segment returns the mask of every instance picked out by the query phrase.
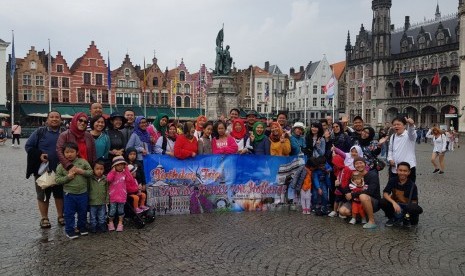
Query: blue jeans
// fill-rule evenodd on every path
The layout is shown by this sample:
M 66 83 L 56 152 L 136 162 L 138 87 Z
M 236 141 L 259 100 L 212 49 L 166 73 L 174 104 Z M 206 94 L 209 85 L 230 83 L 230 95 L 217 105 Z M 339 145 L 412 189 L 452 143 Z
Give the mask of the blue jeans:
M 114 219 L 115 215 L 121 216 L 124 216 L 124 207 L 125 203 L 110 203 L 109 212 L 109 217 Z
M 65 226 L 65 230 L 67 234 L 74 234 L 76 222 L 75 219 L 76 212 L 78 216 L 77 227 L 80 230 L 86 230 L 87 215 L 88 197 L 88 193 L 87 192 L 80 194 L 76 194 L 64 193 L 64 212 Z
M 106 205 L 91 205 L 90 208 L 90 223 L 91 227 L 95 228 L 98 225 L 105 225 L 106 223 Z
M 318 193 L 318 188 L 317 190 L 314 186 L 312 189 L 312 208 L 316 207 L 319 204 L 321 204 L 321 208 L 323 209 L 327 209 L 328 201 L 328 188 L 327 181 L 320 181 L 320 188 L 322 189 L 322 193 L 321 197 Z M 328 176 L 327 176 L 328 178 L 330 177 Z

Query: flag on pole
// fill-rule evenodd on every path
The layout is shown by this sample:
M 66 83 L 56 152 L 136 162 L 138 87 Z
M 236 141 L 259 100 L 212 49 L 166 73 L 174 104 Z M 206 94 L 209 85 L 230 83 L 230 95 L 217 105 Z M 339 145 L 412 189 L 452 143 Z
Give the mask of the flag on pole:
M 12 35 L 12 50 L 11 54 L 10 69 L 10 75 L 13 80 L 14 76 L 16 68 L 15 50 L 14 39 L 14 32 Z
M 418 86 L 420 91 L 420 95 L 422 95 L 421 86 L 420 80 L 419 79 L 418 74 L 416 71 L 415 81 L 415 85 L 416 85 Z
M 269 100 L 269 83 L 267 83 L 269 82 L 265 83 L 265 102 L 268 102 Z
M 334 97 L 335 92 L 335 88 L 337 81 L 334 75 L 335 74 L 333 74 L 326 85 L 325 85 L 323 89 L 325 94 L 326 94 L 326 98 L 331 99 Z
M 434 76 L 432 82 L 432 86 L 438 86 L 440 83 L 440 78 L 438 70 L 437 71 Z

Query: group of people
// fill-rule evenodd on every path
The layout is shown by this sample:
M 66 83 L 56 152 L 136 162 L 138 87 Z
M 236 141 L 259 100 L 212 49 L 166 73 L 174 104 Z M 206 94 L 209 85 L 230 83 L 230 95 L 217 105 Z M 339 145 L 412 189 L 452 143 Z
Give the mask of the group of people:
M 239 109 L 232 109 L 227 120 L 210 121 L 204 116 L 199 116 L 195 122 L 188 121 L 181 124 L 173 122 L 166 114 L 160 114 L 151 125 L 144 116 L 136 116 L 133 110 L 126 110 L 124 114 L 112 113 L 106 121 L 101 104 L 93 103 L 90 108 L 90 116 L 82 112 L 74 115 L 67 129 L 62 129 L 61 115 L 56 111 L 49 112 L 45 127 L 38 128 L 29 138 L 25 147 L 28 154 L 27 178 L 33 174 L 36 180 L 39 176 L 39 166 L 47 164 L 48 170 L 56 172 L 56 185 L 45 189 L 36 186 L 38 205 L 41 216 L 40 226 L 47 229 L 52 225 L 48 217 L 49 200 L 53 193 L 58 214 L 58 223 L 65 226 L 66 235 L 71 238 L 87 234 L 86 221 L 87 210 L 90 210 L 90 232 L 123 231 L 124 204 L 129 197 L 135 212 L 146 211 L 145 179 L 143 169 L 143 157 L 148 154 L 162 154 L 184 159 L 206 154 L 241 154 L 287 156 L 301 156 L 308 160 L 298 176 L 294 176 L 294 180 L 301 178 L 298 183 L 289 186 L 288 194 L 291 202 L 295 196 L 301 196 L 304 214 L 313 213 L 332 216 L 351 217 L 350 223 L 363 222 L 365 228 L 375 228 L 374 213 L 382 207 L 391 221 L 402 221 L 398 214 L 411 213 L 408 206 L 417 201 L 416 188 L 410 190 L 410 186 L 414 187 L 416 162 L 415 151 L 416 132 L 413 119 L 397 118 L 393 120 L 394 134 L 374 141 L 375 131 L 372 127 L 365 126 L 361 116 L 356 116 L 349 127 L 347 117 L 335 123 L 331 117 L 314 122 L 307 128 L 301 121 L 288 126 L 286 113 L 279 113 L 275 122 L 261 121 L 256 112 L 250 111 L 244 120 L 239 117 Z M 388 159 L 392 183 L 380 196 L 379 171 L 383 169 L 383 163 L 378 157 L 384 145 L 389 143 L 387 161 Z M 397 190 L 405 190 L 404 197 L 399 198 Z M 75 224 L 75 214 L 79 217 Z

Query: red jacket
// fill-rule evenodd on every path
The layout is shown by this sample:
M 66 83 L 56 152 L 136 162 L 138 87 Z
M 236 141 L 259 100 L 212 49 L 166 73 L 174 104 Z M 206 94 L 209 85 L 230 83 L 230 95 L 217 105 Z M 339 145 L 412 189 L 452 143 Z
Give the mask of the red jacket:
M 176 140 L 174 147 L 174 156 L 179 159 L 184 159 L 192 157 L 192 153 L 196 153 L 197 155 L 198 148 L 198 144 L 196 136 L 189 140 L 183 135 L 179 135 L 177 139 Z
M 73 142 L 77 144 L 77 140 L 74 134 L 69 130 L 65 130 L 67 131 L 62 132 L 59 137 L 56 145 L 56 149 L 59 160 L 63 167 L 68 171 L 72 166 L 72 162 L 66 159 L 63 152 L 63 146 L 65 142 Z M 95 140 L 89 132 L 85 132 L 85 141 L 87 148 L 87 160 L 92 168 L 96 159 L 96 155 Z
M 347 166 L 344 165 L 344 160 L 341 156 L 337 155 L 334 155 L 332 159 L 333 167 L 334 174 L 336 177 L 340 182 L 340 183 L 339 187 L 335 190 L 335 194 L 338 195 L 343 195 L 342 191 L 348 187 L 350 183 L 352 174 L 352 170 Z

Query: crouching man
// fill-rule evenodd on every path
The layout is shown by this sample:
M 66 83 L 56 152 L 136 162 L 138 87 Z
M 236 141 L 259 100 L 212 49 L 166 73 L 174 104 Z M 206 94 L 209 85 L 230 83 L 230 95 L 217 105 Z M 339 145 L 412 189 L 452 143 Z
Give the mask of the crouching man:
M 419 216 L 422 212 L 422 208 L 418 204 L 418 192 L 416 186 L 409 177 L 411 170 L 409 163 L 405 162 L 400 162 L 397 166 L 397 176 L 389 180 L 383 192 L 383 197 L 379 203 L 381 208 L 385 213 L 388 220 L 385 225 L 387 227 L 404 225 L 406 227 L 418 224 L 418 220 Z

